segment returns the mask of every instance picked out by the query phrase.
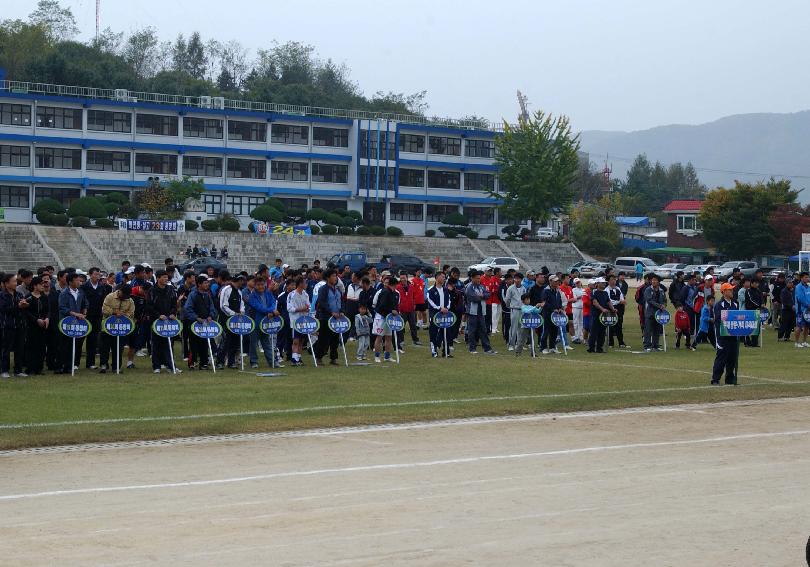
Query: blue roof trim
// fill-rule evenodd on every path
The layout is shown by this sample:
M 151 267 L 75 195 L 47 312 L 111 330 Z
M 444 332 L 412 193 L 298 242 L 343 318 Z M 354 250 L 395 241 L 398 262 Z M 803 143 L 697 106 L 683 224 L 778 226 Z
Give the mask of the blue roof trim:
M 441 133 L 458 135 L 464 138 L 492 138 L 496 137 L 497 133 L 485 130 L 458 128 L 439 126 L 434 126 L 402 123 L 399 130 L 406 131 L 412 131 L 432 133 Z
M 308 122 L 312 123 L 317 122 L 321 123 L 336 124 L 351 126 L 355 121 L 351 119 L 347 119 L 331 117 L 318 117 L 303 115 L 286 114 L 282 113 L 275 112 L 271 113 L 271 116 L 272 121 L 287 121 Z
M 497 205 L 502 204 L 502 201 L 488 198 L 481 198 L 458 196 L 417 195 L 409 195 L 400 193 L 396 200 L 400 201 L 404 200 L 409 201 L 440 202 L 450 203 L 471 204 L 476 204 Z
M 334 154 L 314 153 L 302 152 L 280 151 L 271 151 L 266 153 L 270 159 L 281 158 L 293 158 L 310 159 L 329 160 L 347 162 L 352 162 L 352 156 L 343 154 Z
M 401 167 L 409 166 L 447 169 L 463 171 L 487 171 L 498 172 L 498 166 L 494 165 L 470 163 L 449 162 L 422 160 L 400 159 L 398 163 Z

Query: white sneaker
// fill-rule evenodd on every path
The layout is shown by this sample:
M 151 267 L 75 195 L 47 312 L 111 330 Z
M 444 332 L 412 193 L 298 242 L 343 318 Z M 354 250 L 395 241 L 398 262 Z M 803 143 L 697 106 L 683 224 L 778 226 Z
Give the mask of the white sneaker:
M 144 349 L 142 349 L 138 351 L 137 350 L 136 355 L 138 357 L 146 357 L 148 354 L 146 350 Z
M 20 372 L 14 375 L 17 377 L 29 377 L 27 376 L 29 375 L 24 372 Z
M 556 348 L 552 350 L 551 353 L 555 354 L 559 354 L 562 352 L 560 351 L 555 347 Z
M 551 354 L 552 351 L 548 349 L 544 349 L 540 352 L 545 355 Z
M 572 351 L 574 350 L 574 347 L 573 347 L 566 345 L 565 348 L 565 350 Z
M 804 348 L 810 348 L 810 343 L 804 342 L 802 344 L 803 349 Z
M 154 372 L 152 373 L 156 374 L 160 374 L 161 370 L 160 369 L 156 369 L 152 371 Z
M 794 343 L 795 348 L 803 348 L 802 344 L 797 342 Z
M 10 378 L 10 374 L 7 372 L 2 372 L 4 373 L 0 374 L 0 378 L 4 378 L 5 379 Z
M 182 372 L 182 370 L 178 368 L 175 368 L 174 373 L 175 374 L 181 374 Z
M 509 351 L 514 351 L 514 347 L 512 346 L 508 346 L 507 349 Z

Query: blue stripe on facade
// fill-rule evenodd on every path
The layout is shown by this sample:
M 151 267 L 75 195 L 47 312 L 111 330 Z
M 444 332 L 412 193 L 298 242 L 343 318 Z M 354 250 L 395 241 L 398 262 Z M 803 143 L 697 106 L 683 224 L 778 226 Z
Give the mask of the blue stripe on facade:
M 418 195 L 399 194 L 398 200 L 413 201 L 440 202 L 467 204 L 478 204 L 497 205 L 502 204 L 502 201 L 487 198 L 483 198 L 456 196 Z
M 419 125 L 415 124 L 401 123 L 400 126 L 402 131 L 412 131 L 430 133 L 441 133 L 458 135 L 464 138 L 494 138 L 497 134 L 491 131 L 476 129 L 472 129 L 458 128 L 439 126 Z
M 400 159 L 398 161 L 399 165 L 404 166 L 424 167 L 433 168 L 439 168 L 466 171 L 489 171 L 498 172 L 498 166 L 489 164 L 480 164 L 465 162 L 452 162 L 436 161 L 422 160 Z

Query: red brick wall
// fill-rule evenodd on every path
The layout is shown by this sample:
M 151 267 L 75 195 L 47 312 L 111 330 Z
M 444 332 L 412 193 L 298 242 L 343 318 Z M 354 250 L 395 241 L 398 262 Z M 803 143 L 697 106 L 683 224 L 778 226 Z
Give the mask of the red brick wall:
M 686 247 L 698 249 L 705 249 L 710 247 L 702 235 L 688 236 L 677 232 L 677 214 L 673 213 L 667 215 L 667 229 L 668 235 L 667 242 L 667 246 L 672 247 Z

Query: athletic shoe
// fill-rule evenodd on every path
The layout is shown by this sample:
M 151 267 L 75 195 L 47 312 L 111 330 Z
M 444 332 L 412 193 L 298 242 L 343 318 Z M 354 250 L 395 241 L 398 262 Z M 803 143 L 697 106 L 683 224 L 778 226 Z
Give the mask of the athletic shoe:
M 550 352 L 553 354 L 559 354 L 561 353 L 556 347 Z
M 540 352 L 545 355 L 551 354 L 551 350 L 547 349 L 544 349 Z
M 250 365 L 251 369 L 257 369 L 259 368 L 258 364 L 252 364 Z
M 92 365 L 88 367 L 88 369 L 93 370 L 97 369 L 98 367 L 94 365 Z
M 795 344 L 794 342 L 795 348 L 803 348 L 802 344 L 797 342 Z
M 653 349 L 649 348 L 645 348 L 644 351 L 644 352 L 649 353 L 651 353 Z
M 199 368 L 200 371 L 206 371 L 210 369 L 209 367 L 210 366 L 206 364 L 204 365 L 200 365 Z
M 216 366 L 216 370 L 224 370 L 224 365 L 220 363 L 217 363 Z
M 285 366 L 285 365 L 282 360 L 277 360 L 275 363 L 274 367 L 277 368 L 284 368 Z
M 802 344 L 803 349 L 804 348 L 810 348 L 810 343 L 804 342 Z
M 399 348 L 398 350 L 400 354 L 405 354 L 405 350 L 403 348 Z
M 10 374 L 7 372 L 2 372 L 4 373 L 0 374 L 0 378 L 2 378 L 6 379 L 10 378 Z
M 149 355 L 145 349 L 142 349 L 136 352 L 136 354 L 137 357 L 145 357 Z
M 628 348 L 628 345 L 623 343 L 619 345 L 619 348 L 626 348 L 624 349 Z
M 126 366 L 127 371 L 128 370 L 132 370 L 136 369 L 136 367 L 134 363 L 132 362 L 128 362 Z
M 478 353 L 477 349 L 476 351 L 469 351 L 469 354 L 473 355 L 477 355 Z
M 329 365 L 335 366 L 339 366 L 339 362 L 338 364 L 337 360 L 331 360 L 330 358 Z
M 422 343 L 419 341 L 414 341 L 413 344 L 413 346 L 422 346 Z
M 356 359 L 358 361 L 362 361 L 363 359 L 363 357 L 361 356 L 357 356 Z
M 497 353 L 495 350 L 491 349 L 487 351 L 484 351 L 484 354 L 491 355 L 497 355 Z
M 654 350 L 658 352 L 663 352 L 664 349 L 660 347 L 656 347 Z
M 379 355 L 375 355 L 374 360 L 375 363 L 380 363 L 381 361 L 381 359 Z
M 510 345 L 510 346 L 507 347 L 507 350 L 510 351 L 514 351 L 514 347 Z
M 431 353 L 432 358 L 436 358 L 438 357 L 438 353 L 434 351 L 432 352 Z
M 28 374 L 24 372 L 20 372 L 15 374 L 16 377 L 20 377 L 25 378 L 23 377 L 28 377 Z
M 107 373 L 107 369 L 106 368 L 102 366 L 99 371 L 100 374 L 105 374 Z
M 155 374 L 160 374 L 161 370 L 159 369 L 154 369 L 153 372 Z
M 694 352 L 695 351 L 697 350 L 695 346 L 690 346 L 689 349 Z
M 574 349 L 575 348 L 567 345 L 564 348 L 566 349 L 564 350 L 573 351 Z
M 174 372 L 172 373 L 177 374 L 181 374 L 182 372 L 182 370 L 178 368 L 175 368 Z
M 227 369 L 235 370 L 239 370 L 240 367 L 236 365 L 229 365 L 228 364 Z

